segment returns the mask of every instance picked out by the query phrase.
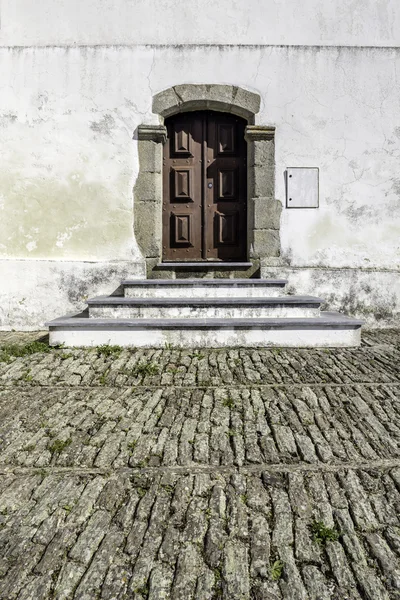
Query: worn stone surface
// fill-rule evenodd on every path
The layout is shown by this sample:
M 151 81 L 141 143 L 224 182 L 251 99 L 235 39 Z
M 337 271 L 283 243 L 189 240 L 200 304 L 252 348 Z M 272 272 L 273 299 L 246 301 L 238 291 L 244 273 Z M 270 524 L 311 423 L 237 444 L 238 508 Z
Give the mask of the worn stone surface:
M 182 84 L 167 89 L 155 95 L 153 99 L 153 112 L 160 115 L 165 118 L 178 112 L 195 110 L 212 109 L 221 110 L 234 113 L 249 119 L 253 118 L 260 108 L 260 95 L 236 86 L 230 85 L 206 84 Z
M 280 238 L 279 231 L 275 229 L 257 229 L 253 231 L 254 247 L 254 251 L 253 249 L 254 256 L 261 257 L 261 258 L 266 256 L 271 257 L 276 257 L 280 256 Z
M 136 181 L 134 193 L 137 200 L 142 201 L 149 201 L 158 202 L 161 197 L 162 191 L 161 182 L 162 184 L 161 176 L 159 173 L 151 172 L 142 172 Z
M 280 201 L 273 198 L 263 197 L 258 198 L 253 198 L 252 201 L 254 205 L 253 229 L 266 229 L 279 230 L 282 210 L 282 204 Z
M 364 334 L 363 345 L 355 349 L 319 350 L 228 350 L 180 351 L 168 349 L 139 351 L 75 350 L 59 349 L 18 358 L 4 358 L 0 365 L 0 599 L 191 599 L 217 600 L 344 599 L 390 600 L 400 597 L 400 372 L 400 333 L 389 331 Z M 39 334 L 10 333 L 0 334 L 0 348 L 37 339 Z M 318 543 L 313 530 L 318 522 L 323 533 Z
M 136 238 L 139 245 L 147 260 L 152 257 L 157 257 L 158 263 L 162 244 L 162 215 L 161 208 L 158 202 L 152 201 L 142 201 L 138 200 L 135 204 L 135 226 Z M 158 175 L 149 173 L 147 175 L 153 176 L 158 179 Z
M 247 130 L 247 140 L 254 142 L 249 147 L 249 164 L 252 166 L 257 166 L 273 168 L 275 159 L 275 148 L 274 137 L 275 133 L 272 129 L 268 138 L 268 128 L 263 136 L 255 132 L 250 136 Z
M 136 241 L 145 259 L 147 275 L 151 272 L 155 262 L 159 261 L 162 251 L 162 212 L 161 208 L 162 196 L 162 141 L 165 141 L 166 129 L 162 126 L 150 126 L 142 125 L 138 131 L 138 154 L 140 170 L 134 189 L 134 228 Z
M 138 154 L 140 169 L 141 172 L 160 173 L 162 172 L 162 144 L 152 139 L 139 139 L 138 144 Z
M 268 163 L 261 166 L 255 166 L 248 171 L 248 180 L 249 190 L 252 197 L 273 197 L 274 193 L 274 176 L 275 178 L 274 170 L 275 168 L 273 163 Z M 258 143 L 262 145 L 262 142 Z

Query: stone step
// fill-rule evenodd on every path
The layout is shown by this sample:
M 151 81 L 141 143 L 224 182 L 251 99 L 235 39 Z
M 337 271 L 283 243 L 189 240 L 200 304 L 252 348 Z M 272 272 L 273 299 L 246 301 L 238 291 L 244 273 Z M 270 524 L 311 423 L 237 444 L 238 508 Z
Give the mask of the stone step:
M 283 292 L 288 280 L 283 279 L 203 279 L 187 279 L 125 280 L 121 282 L 124 288 L 124 293 L 125 297 L 154 298 L 194 298 L 198 297 L 207 298 L 227 297 L 236 298 L 274 296 L 279 296 Z
M 90 318 L 103 319 L 220 319 L 272 318 L 289 318 L 302 317 L 307 318 L 318 317 L 323 299 L 310 296 L 300 296 L 237 298 L 228 297 L 222 298 L 133 298 L 109 296 L 101 296 L 88 300 Z
M 59 318 L 47 323 L 50 333 L 50 345 L 63 344 L 67 347 L 92 347 L 104 344 L 138 347 L 163 347 L 170 344 L 174 347 L 187 348 L 216 347 L 266 347 L 271 346 L 294 347 L 335 347 L 356 346 L 360 345 L 362 321 L 344 316 L 338 313 L 322 312 L 319 317 L 313 318 L 220 319 L 95 319 L 80 315 Z
M 190 271 L 194 270 L 207 271 L 217 270 L 215 271 L 226 270 L 232 271 L 239 270 L 245 270 L 253 266 L 253 263 L 248 261 L 242 261 L 236 262 L 230 261 L 226 262 L 222 261 L 184 261 L 180 262 L 176 261 L 164 261 L 157 264 L 157 270 L 175 270 Z

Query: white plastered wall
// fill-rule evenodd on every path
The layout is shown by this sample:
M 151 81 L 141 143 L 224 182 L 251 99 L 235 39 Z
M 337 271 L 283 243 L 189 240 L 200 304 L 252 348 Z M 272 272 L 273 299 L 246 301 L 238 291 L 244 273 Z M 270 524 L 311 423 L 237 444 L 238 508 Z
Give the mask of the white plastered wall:
M 214 20 L 192 0 L 182 12 L 176 2 L 107 2 L 62 2 L 55 4 L 47 0 L 34 5 L 23 0 L 2 1 L 0 52 L 0 328 L 38 328 L 46 320 L 84 305 L 86 296 L 113 292 L 122 276 L 142 277 L 144 264 L 133 235 L 133 189 L 138 171 L 135 131 L 139 123 L 157 123 L 159 118 L 150 111 L 153 94 L 179 83 L 219 83 L 234 84 L 259 93 L 263 102 L 255 123 L 276 126 L 276 197 L 285 204 L 284 171 L 287 166 L 318 166 L 320 170 L 320 209 L 282 210 L 281 245 L 293 291 L 327 295 L 331 308 L 344 308 L 356 316 L 365 316 L 371 325 L 394 325 L 399 313 L 400 178 L 398 171 L 400 148 L 400 49 L 399 7 L 391 1 L 353 3 L 350 16 L 348 2 L 324 3 L 308 0 L 293 12 L 293 1 L 285 0 L 279 11 L 268 2 L 228 3 L 213 4 Z M 194 15 L 198 15 L 196 30 L 188 27 Z
M 10 46 L 89 45 L 136 45 L 140 44 L 159 45 L 196 44 L 284 45 L 399 46 L 400 38 L 400 12 L 397 0 L 281 0 L 202 0 L 185 0 L 184 4 L 176 0 L 56 0 L 41 0 L 37 3 L 30 0 L 2 0 L 1 44 Z

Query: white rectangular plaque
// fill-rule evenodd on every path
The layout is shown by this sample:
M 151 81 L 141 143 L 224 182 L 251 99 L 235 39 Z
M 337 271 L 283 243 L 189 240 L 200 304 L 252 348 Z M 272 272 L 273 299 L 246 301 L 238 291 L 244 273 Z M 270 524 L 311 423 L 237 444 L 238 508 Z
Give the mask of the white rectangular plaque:
M 318 208 L 319 204 L 319 167 L 288 167 L 286 171 L 287 193 L 286 204 L 287 208 Z

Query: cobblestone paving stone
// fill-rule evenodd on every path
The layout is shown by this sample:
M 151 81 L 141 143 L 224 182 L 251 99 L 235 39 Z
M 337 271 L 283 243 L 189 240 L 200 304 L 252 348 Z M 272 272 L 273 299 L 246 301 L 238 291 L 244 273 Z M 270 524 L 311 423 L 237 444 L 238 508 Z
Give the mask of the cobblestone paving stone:
M 318 350 L 292 349 L 179 351 L 171 349 L 110 351 L 58 349 L 0 362 L 0 599 L 249 600 L 306 600 L 400 599 L 400 331 L 365 332 L 361 348 Z M 38 340 L 38 334 L 2 333 L 0 345 Z

